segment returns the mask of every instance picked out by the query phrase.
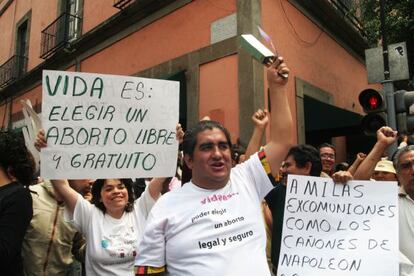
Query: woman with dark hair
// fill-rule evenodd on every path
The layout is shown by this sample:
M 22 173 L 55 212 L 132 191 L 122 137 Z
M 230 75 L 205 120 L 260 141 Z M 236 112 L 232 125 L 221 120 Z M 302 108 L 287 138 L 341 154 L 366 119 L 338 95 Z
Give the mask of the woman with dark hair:
M 22 243 L 27 228 L 32 218 L 33 213 L 32 206 L 32 199 L 29 191 L 26 187 L 33 183 L 34 178 L 35 166 L 34 159 L 26 147 L 22 138 L 16 134 L 4 131 L 0 131 L 0 136 L 0 270 L 2 275 L 14 276 L 15 275 L 23 275 L 21 252 Z
M 105 184 L 106 179 L 97 179 L 94 183 L 93 182 L 91 194 L 92 192 L 92 198 L 91 203 L 93 204 L 103 212 L 105 213 L 106 212 L 106 208 L 102 201 L 101 191 Z M 133 210 L 133 206 L 135 199 L 137 199 L 134 194 L 133 187 L 133 181 L 130 179 L 119 179 L 120 182 L 124 185 L 127 190 L 128 194 L 128 201 L 126 204 L 124 211 L 126 212 L 130 212 Z M 145 192 L 145 187 L 144 190 Z
M 67 180 L 51 180 L 53 187 L 62 197 L 65 203 L 65 218 L 70 221 L 84 236 L 86 240 L 86 257 L 85 261 L 86 275 L 132 275 L 135 257 L 138 253 L 138 247 L 150 210 L 160 195 L 163 179 L 153 179 L 139 199 L 134 198 L 131 179 L 97 179 L 92 187 L 92 202 L 90 203 L 68 185 Z
M 85 199 L 69 186 L 68 180 L 50 180 L 57 193 L 62 197 L 65 204 L 65 218 L 73 223 L 76 229 L 82 233 L 86 240 L 86 254 L 85 261 L 86 275 L 112 275 L 116 276 L 133 275 L 134 263 L 149 212 L 160 195 L 165 178 L 154 178 L 139 198 L 135 200 L 131 179 L 98 179 L 92 186 L 92 199 L 91 203 Z M 43 130 L 38 135 L 36 142 L 37 147 L 42 148 L 47 146 Z

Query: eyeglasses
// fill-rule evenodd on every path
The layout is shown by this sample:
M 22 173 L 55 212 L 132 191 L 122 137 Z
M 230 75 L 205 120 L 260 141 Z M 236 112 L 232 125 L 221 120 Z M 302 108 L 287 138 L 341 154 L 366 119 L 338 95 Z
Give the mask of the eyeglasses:
M 320 154 L 321 159 L 322 158 L 329 159 L 335 159 L 335 155 L 333 154 L 324 153 Z

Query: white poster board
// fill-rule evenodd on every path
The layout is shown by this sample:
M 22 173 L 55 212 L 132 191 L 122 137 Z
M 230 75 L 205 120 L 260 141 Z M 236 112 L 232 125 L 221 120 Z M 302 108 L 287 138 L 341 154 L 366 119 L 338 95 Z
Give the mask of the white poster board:
M 52 71 L 44 70 L 42 84 L 43 90 L 42 119 L 48 146 L 41 151 L 41 176 L 50 179 L 78 179 L 151 177 L 174 176 L 176 167 L 178 145 L 175 135 L 179 112 L 179 82 L 135 77 L 59 71 Z
M 365 181 L 350 181 L 346 185 L 333 183 L 332 179 L 306 176 L 289 175 L 287 186 L 283 230 L 278 270 L 278 276 L 350 276 L 376 276 L 381 275 L 398 276 L 398 188 L 396 182 Z

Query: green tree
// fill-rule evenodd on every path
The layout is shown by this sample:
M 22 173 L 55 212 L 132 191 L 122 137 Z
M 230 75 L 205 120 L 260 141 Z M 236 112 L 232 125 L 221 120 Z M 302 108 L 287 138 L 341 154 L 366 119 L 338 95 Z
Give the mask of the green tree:
M 411 81 L 410 85 L 413 87 L 414 63 L 413 64 L 414 54 L 414 0 L 385 0 L 385 24 L 388 44 L 406 41 L 408 53 Z M 381 39 L 380 8 L 380 0 L 359 0 L 360 8 L 356 13 L 360 20 L 366 33 L 369 44 L 373 47 L 378 46 Z

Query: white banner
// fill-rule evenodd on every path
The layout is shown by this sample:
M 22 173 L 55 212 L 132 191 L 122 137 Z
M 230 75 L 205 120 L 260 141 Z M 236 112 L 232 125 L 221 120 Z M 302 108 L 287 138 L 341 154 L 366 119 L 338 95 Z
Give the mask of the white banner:
M 288 179 L 282 237 L 278 271 L 278 276 L 350 276 L 376 276 L 381 275 L 398 276 L 398 187 L 396 182 L 364 181 L 351 181 L 346 184 L 334 184 L 332 179 L 306 176 L 289 175 Z
M 174 176 L 176 167 L 178 144 L 175 137 L 175 127 L 178 122 L 179 108 L 179 82 L 135 77 L 60 71 L 52 71 L 44 70 L 42 84 L 43 90 L 42 119 L 48 146 L 41 151 L 41 174 L 44 178 L 55 179 L 128 178 Z

